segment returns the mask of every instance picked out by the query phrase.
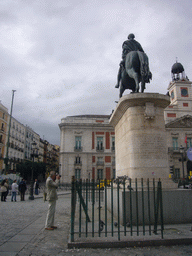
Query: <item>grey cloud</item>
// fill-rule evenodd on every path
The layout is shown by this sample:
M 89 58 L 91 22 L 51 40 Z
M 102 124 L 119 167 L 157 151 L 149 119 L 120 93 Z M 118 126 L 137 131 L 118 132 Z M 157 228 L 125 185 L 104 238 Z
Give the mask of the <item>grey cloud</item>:
M 153 92 L 166 93 L 168 85 L 171 79 L 171 67 L 174 63 L 176 56 L 184 66 L 187 76 L 192 79 L 191 70 L 192 65 L 190 57 L 192 36 L 191 29 L 191 1 L 186 0 L 184 5 L 178 1 L 172 3 L 165 0 L 149 1 L 151 0 L 136 1 L 130 5 L 129 1 L 124 0 L 118 1 L 85 1 L 36 0 L 18 1 L 16 5 L 13 1 L 8 0 L 3 2 L 0 19 L 1 36 L 8 36 L 5 27 L 15 29 L 24 34 L 18 35 L 17 40 L 22 40 L 24 35 L 26 41 L 21 41 L 30 45 L 23 45 L 24 52 L 20 52 L 14 47 L 14 41 L 4 45 L 0 42 L 0 80 L 4 97 L 2 103 L 9 108 L 11 97 L 11 90 L 17 88 L 14 101 L 14 117 L 23 123 L 28 125 L 47 140 L 59 142 L 59 131 L 58 124 L 63 116 L 81 114 L 110 114 L 115 107 L 118 99 L 119 91 L 114 88 L 121 56 L 122 44 L 130 32 L 135 33 L 137 39 L 141 44 L 149 57 L 150 67 L 153 74 L 153 81 L 147 85 L 146 92 Z

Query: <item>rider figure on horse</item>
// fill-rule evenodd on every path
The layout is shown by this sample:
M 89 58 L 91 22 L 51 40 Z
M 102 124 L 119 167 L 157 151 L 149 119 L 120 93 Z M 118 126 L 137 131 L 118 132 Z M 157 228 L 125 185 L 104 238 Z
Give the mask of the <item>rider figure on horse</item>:
M 120 65 L 119 72 L 118 70 L 117 82 L 117 86 L 116 84 L 115 88 L 119 88 L 119 84 L 121 80 L 121 74 L 123 70 L 125 67 L 125 59 L 127 54 L 132 51 L 139 51 L 144 52 L 143 48 L 142 47 L 139 42 L 133 39 L 135 38 L 134 33 L 133 35 L 132 33 L 128 35 L 128 40 L 124 41 L 123 45 L 122 46 L 123 51 L 122 52 L 122 60 L 119 65 Z

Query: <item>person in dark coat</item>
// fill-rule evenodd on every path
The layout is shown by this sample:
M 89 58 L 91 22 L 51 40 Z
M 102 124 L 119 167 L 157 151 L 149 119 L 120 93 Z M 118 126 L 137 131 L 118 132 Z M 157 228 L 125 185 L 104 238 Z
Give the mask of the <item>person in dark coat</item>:
M 21 201 L 25 201 L 25 192 L 27 189 L 26 183 L 24 179 L 22 179 L 22 180 L 19 184 L 19 188 L 21 199 Z
M 34 187 L 35 193 L 35 195 L 38 195 L 39 193 L 39 183 L 37 179 L 35 179 Z

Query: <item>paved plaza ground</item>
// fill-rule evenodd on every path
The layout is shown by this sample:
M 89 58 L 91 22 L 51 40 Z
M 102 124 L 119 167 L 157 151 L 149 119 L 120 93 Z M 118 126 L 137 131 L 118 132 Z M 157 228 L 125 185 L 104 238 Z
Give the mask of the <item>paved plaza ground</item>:
M 9 195 L 7 202 L 0 202 L 0 256 L 34 256 L 63 255 L 83 255 L 87 256 L 94 255 L 107 255 L 114 256 L 119 255 L 156 256 L 167 255 L 171 256 L 192 255 L 192 245 L 188 246 L 183 245 L 181 246 L 170 246 L 149 247 L 141 248 L 137 247 L 135 248 L 113 249 L 67 249 L 70 230 L 70 192 L 64 192 L 59 195 L 59 197 L 56 210 L 55 223 L 59 228 L 53 231 L 48 231 L 44 229 L 45 220 L 47 212 L 47 202 L 44 202 L 42 196 L 30 202 L 27 195 L 26 200 L 21 202 L 19 197 L 17 197 L 17 202 L 12 202 Z

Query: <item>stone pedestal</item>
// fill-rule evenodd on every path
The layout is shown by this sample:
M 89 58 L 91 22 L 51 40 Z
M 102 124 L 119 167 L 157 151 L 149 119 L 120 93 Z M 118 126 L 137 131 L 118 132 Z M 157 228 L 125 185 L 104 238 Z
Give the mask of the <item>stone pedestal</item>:
M 115 130 L 115 139 L 116 161 L 116 176 L 121 176 L 126 175 L 132 179 L 139 178 L 155 178 L 168 179 L 169 174 L 167 144 L 164 117 L 164 109 L 169 105 L 170 101 L 168 96 L 156 93 L 136 93 L 123 96 L 119 101 L 116 108 L 113 113 L 110 120 L 110 124 L 114 126 Z

